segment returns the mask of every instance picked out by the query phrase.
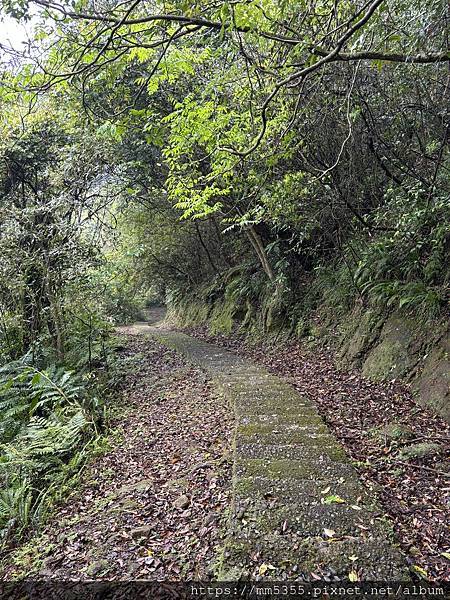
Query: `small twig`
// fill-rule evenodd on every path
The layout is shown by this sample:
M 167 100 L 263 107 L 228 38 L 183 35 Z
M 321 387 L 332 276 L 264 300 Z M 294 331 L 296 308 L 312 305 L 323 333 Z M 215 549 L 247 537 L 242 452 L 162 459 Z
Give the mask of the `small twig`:
M 199 470 L 201 470 L 207 468 L 211 468 L 215 466 L 215 461 L 205 461 L 207 462 L 200 463 L 188 469 L 188 473 L 192 474 L 193 473 Z
M 406 466 L 425 470 L 448 477 L 450 474 L 445 472 L 428 467 L 411 463 L 409 463 L 402 461 L 396 460 L 395 462 L 402 465 Z
M 426 440 L 440 442 L 444 444 L 449 443 L 450 441 L 448 437 L 428 436 L 417 436 L 417 437 L 410 439 L 406 440 L 404 445 L 413 443 L 417 441 L 422 441 Z

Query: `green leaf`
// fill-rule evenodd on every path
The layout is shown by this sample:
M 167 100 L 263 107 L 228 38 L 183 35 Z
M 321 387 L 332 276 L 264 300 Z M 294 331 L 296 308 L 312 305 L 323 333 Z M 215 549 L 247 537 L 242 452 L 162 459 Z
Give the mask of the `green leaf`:
M 345 503 L 346 501 L 344 499 L 337 495 L 327 495 L 329 496 L 325 497 L 324 502 L 325 504 L 340 503 Z
M 33 386 L 39 384 L 41 380 L 41 374 L 40 372 L 36 372 L 31 381 L 31 383 Z
M 413 565 L 411 568 L 411 570 L 415 573 L 421 578 L 427 580 L 428 580 L 428 574 L 426 570 L 421 567 L 417 565 Z

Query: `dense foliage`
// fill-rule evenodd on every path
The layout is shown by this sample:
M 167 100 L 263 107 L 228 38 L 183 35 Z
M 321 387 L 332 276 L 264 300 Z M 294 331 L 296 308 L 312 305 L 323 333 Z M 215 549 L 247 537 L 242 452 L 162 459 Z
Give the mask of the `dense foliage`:
M 69 371 L 53 366 L 41 370 L 32 364 L 31 356 L 27 355 L 20 360 L 8 363 L 0 369 L 0 437 L 1 449 L 0 460 L 2 488 L 0 495 L 0 530 L 3 542 L 7 542 L 10 532 L 19 532 L 30 525 L 39 523 L 45 514 L 50 502 L 63 496 L 66 484 L 84 462 L 96 436 L 100 417 L 98 399 L 89 395 L 86 383 Z
M 79 457 L 78 450 L 95 430 L 91 393 L 80 380 L 103 362 L 109 325 L 136 317 L 146 301 L 165 300 L 174 304 L 199 302 L 225 328 L 237 317 L 245 325 L 297 327 L 307 313 L 322 305 L 343 314 L 357 302 L 386 310 L 399 309 L 434 319 L 448 311 L 450 228 L 449 178 L 450 92 L 449 9 L 444 0 L 348 1 L 223 1 L 215 3 L 149 0 L 117 2 L 75 1 L 61 4 L 45 0 L 2 0 L 3 13 L 32 27 L 33 38 L 23 52 L 7 51 L 1 63 L 0 99 L 2 140 L 0 144 L 0 265 L 1 455 L 1 479 L 9 484 L 0 509 L 0 526 L 10 527 L 9 507 L 20 502 L 21 523 L 41 496 L 30 493 L 44 463 L 52 483 Z M 20 475 L 11 476 L 12 456 L 20 456 Z
M 18 127 L 12 114 L 0 147 L 1 164 L 0 246 L 3 259 L 0 270 L 0 484 L 0 544 L 7 544 L 13 534 L 19 534 L 29 526 L 39 524 L 54 501 L 62 497 L 67 486 L 94 448 L 104 421 L 103 388 L 109 379 L 106 337 L 110 327 L 96 301 L 97 271 L 101 261 L 97 239 L 105 196 L 99 185 L 101 159 L 86 131 L 72 131 L 62 123 L 48 117 L 48 109 L 58 112 L 55 105 L 46 105 L 23 126 Z

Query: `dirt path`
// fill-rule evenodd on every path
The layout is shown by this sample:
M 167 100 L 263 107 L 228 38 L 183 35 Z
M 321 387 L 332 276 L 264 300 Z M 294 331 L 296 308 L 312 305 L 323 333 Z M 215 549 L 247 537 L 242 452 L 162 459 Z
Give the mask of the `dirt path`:
M 157 343 L 144 334 L 142 324 L 121 330 L 123 348 L 121 360 L 125 374 L 122 395 L 115 406 L 114 427 L 110 449 L 91 464 L 83 475 L 81 489 L 70 497 L 56 512 L 42 533 L 16 551 L 3 577 L 7 579 L 24 577 L 47 580 L 150 580 L 211 579 L 216 567 L 217 548 L 223 544 L 220 536 L 230 499 L 231 466 L 229 461 L 232 429 L 234 425 L 233 412 L 212 389 L 204 371 L 187 363 L 179 354 Z
M 116 408 L 116 434 L 111 449 L 91 464 L 84 475 L 82 489 L 58 510 L 42 534 L 18 550 L 6 575 L 64 580 L 209 579 L 235 580 L 240 578 L 311 581 L 404 580 L 409 575 L 403 558 L 396 547 L 381 511 L 361 484 L 357 474 L 336 438 L 330 433 L 312 401 L 297 392 L 289 383 L 257 364 L 224 349 L 156 324 L 139 323 L 119 329 L 124 341 L 122 360 L 128 373 L 123 381 L 123 394 Z

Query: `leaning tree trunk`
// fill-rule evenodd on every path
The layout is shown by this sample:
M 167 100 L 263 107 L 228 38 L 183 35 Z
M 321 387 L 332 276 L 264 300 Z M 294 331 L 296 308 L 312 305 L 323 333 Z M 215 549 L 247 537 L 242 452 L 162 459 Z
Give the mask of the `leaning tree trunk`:
M 253 226 L 251 226 L 246 229 L 246 234 L 258 257 L 265 273 L 270 281 L 274 286 L 274 292 L 269 303 L 263 306 L 262 313 L 262 321 L 264 334 L 267 332 L 272 321 L 273 312 L 276 307 L 278 302 L 281 297 L 282 289 L 282 283 L 276 279 L 275 274 L 269 260 L 261 238 Z
M 266 251 L 262 242 L 261 238 L 252 225 L 245 230 L 248 238 L 254 249 L 260 261 L 264 271 L 272 283 L 275 281 L 275 276 L 272 268 L 268 259 Z

